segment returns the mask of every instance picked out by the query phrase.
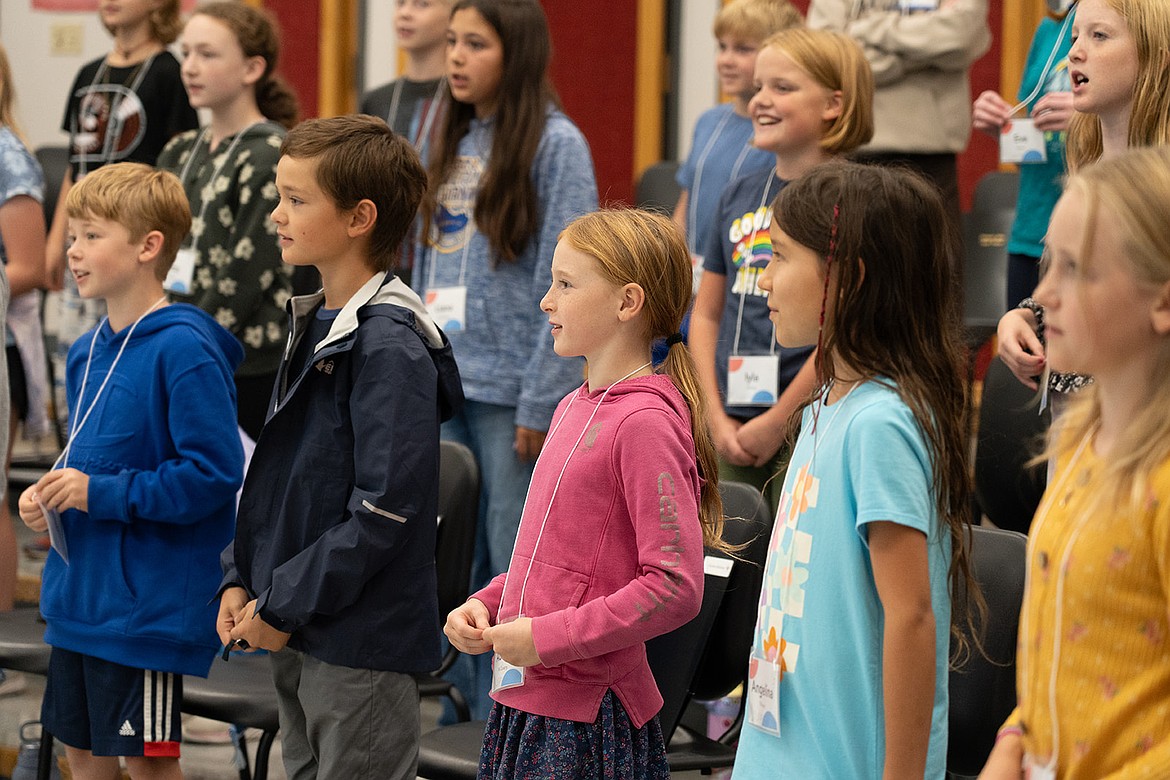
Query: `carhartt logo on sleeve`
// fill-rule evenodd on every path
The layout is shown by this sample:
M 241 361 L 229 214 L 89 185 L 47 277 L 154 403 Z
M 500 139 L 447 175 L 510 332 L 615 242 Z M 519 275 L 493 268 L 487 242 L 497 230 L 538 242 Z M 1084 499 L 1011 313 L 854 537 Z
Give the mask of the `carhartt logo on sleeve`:
M 329 361 L 321 360 L 314 366 L 317 370 L 327 375 L 330 375 L 334 369 L 334 361 L 330 360 Z
M 125 720 L 119 730 L 119 735 L 125 737 L 132 737 L 136 735 L 136 732 L 128 720 Z

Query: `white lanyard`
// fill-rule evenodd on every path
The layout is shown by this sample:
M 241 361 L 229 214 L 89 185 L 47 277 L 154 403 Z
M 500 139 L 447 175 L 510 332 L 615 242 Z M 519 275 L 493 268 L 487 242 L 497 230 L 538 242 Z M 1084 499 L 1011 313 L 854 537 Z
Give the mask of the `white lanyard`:
M 1061 648 L 1061 636 L 1063 616 L 1063 598 L 1068 565 L 1076 541 L 1091 515 L 1090 511 L 1081 511 L 1076 520 L 1056 570 L 1056 600 L 1053 633 L 1053 654 L 1049 682 L 1049 707 L 1052 724 L 1052 753 L 1049 766 L 1054 767 L 1059 751 L 1058 714 L 1056 704 L 1056 686 Z M 1037 511 L 1035 523 L 1028 537 L 1028 562 L 1035 560 L 1037 543 L 1056 496 L 1063 491 L 1082 454 L 1095 432 L 1091 430 L 1085 434 L 1059 480 L 1047 491 Z M 1021 617 L 1020 665 L 1022 678 L 1027 682 L 1032 679 L 1031 661 L 1029 649 L 1031 641 L 1030 614 L 1026 608 Z M 1030 564 L 1026 571 L 1025 594 L 1031 591 L 1033 570 Z
M 428 137 L 435 118 L 438 112 L 438 104 L 441 98 L 443 87 L 445 83 L 445 75 L 439 79 L 434 95 L 421 120 L 419 129 L 412 140 L 413 145 L 417 151 L 421 151 L 423 145 Z M 403 88 L 404 78 L 400 78 L 394 82 L 389 110 L 387 114 L 387 124 L 393 129 L 399 106 Z
M 748 271 L 755 259 L 754 252 L 755 239 L 759 231 L 754 214 L 752 228 L 745 250 L 741 267 L 737 270 L 737 274 L 742 274 L 742 279 L 734 339 L 731 354 L 738 355 L 749 276 Z M 772 181 L 776 176 L 774 168 L 769 173 L 760 203 L 756 215 L 766 206 Z M 776 343 L 773 324 L 773 335 L 770 346 L 769 354 L 775 355 Z M 750 286 L 755 287 L 755 283 L 753 280 Z
M 1072 11 L 1066 15 L 1056 39 L 1056 42 L 1051 51 L 1034 88 L 1030 94 L 1008 112 L 1008 116 L 1012 116 L 1018 111 L 1026 106 L 1039 95 L 1043 88 L 1047 77 L 1059 50 L 1063 43 L 1065 34 L 1073 14 Z
M 710 153 L 735 111 L 729 111 L 720 120 L 697 160 L 694 179 L 688 199 L 688 212 L 687 221 L 688 243 L 691 251 L 696 251 L 698 237 L 696 229 L 698 214 L 697 194 L 700 189 L 705 163 Z M 741 167 L 751 147 L 750 142 L 746 142 L 739 154 L 732 169 L 729 182 L 737 179 Z
M 120 135 L 125 119 L 118 110 L 121 104 L 120 95 L 118 101 L 111 97 L 108 109 L 109 118 L 99 159 L 102 163 L 110 162 L 111 146 Z M 99 66 L 92 82 L 78 102 L 78 111 L 72 118 L 74 128 L 73 137 L 77 134 L 76 124 L 86 95 L 92 95 L 95 89 L 108 70 L 107 60 L 103 59 Z M 135 95 L 152 64 L 153 60 L 157 55 L 151 54 L 138 68 L 130 85 L 122 85 Z M 87 173 L 89 155 L 83 151 L 78 154 L 79 180 Z
M 199 189 L 200 205 L 198 216 L 198 224 L 203 224 L 209 202 L 207 190 L 210 186 L 212 198 L 214 195 L 214 183 L 218 178 L 245 134 L 255 127 L 266 123 L 262 121 L 251 124 L 235 134 L 232 140 L 216 165 L 207 185 Z M 209 129 L 205 126 L 197 136 L 179 177 L 185 189 L 188 179 L 188 175 L 202 143 Z M 191 250 L 197 248 L 199 237 L 193 231 L 189 234 Z M 213 159 L 215 155 L 208 144 L 208 156 Z
M 68 468 L 68 457 L 72 446 L 99 400 L 135 329 L 142 320 L 167 300 L 166 295 L 153 303 L 144 313 L 140 315 L 130 327 L 93 399 L 81 418 L 75 417 L 68 441 L 49 471 L 55 470 L 59 464 Z M 83 379 L 77 399 L 79 404 L 83 401 L 91 365 L 94 348 L 101 329 L 107 322 L 108 317 L 103 317 L 93 334 L 83 375 Z
M 521 586 L 517 615 L 522 616 L 526 588 L 536 554 L 551 512 L 552 505 L 572 455 L 577 449 L 590 427 L 595 416 L 613 387 L 652 364 L 648 362 L 636 368 L 607 387 L 591 413 L 572 447 L 561 468 L 548 501 L 546 508 Z M 575 392 L 561 417 L 550 431 L 537 461 L 537 466 L 549 448 L 548 445 L 553 439 L 576 399 L 577 395 Z M 505 581 L 500 600 L 500 610 L 502 610 L 509 580 L 505 575 Z M 511 559 L 515 554 L 515 542 L 508 570 L 511 571 Z M 501 622 L 501 616 L 498 610 L 496 624 Z M 525 503 L 527 507 L 527 494 Z

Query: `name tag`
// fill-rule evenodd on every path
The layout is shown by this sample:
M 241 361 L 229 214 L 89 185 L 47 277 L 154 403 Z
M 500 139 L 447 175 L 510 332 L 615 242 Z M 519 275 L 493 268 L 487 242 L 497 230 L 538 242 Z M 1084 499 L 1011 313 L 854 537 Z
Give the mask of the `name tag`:
M 936 11 L 939 7 L 939 0 L 899 0 L 899 8 L 902 12 L 907 13 L 930 11 Z
M 512 688 L 524 686 L 525 669 L 511 664 L 504 660 L 498 653 L 494 653 L 492 661 L 492 676 L 491 693 Z
M 180 248 L 177 253 L 176 257 L 163 283 L 164 290 L 168 292 L 183 295 L 192 295 L 194 291 L 193 284 L 197 254 L 193 248 Z
M 1047 150 L 1043 131 L 1037 129 L 1033 120 L 1028 118 L 1010 119 L 1001 130 L 1000 143 L 1000 161 L 1004 163 L 1020 163 L 1024 164 L 1043 163 L 1047 161 Z
M 770 406 L 776 403 L 776 389 L 778 385 L 779 355 L 770 355 L 748 356 L 732 355 L 728 360 L 727 403 L 734 406 Z
M 428 312 L 437 325 L 447 333 L 461 332 L 465 330 L 467 290 L 465 285 L 431 289 L 426 292 L 425 303 Z
M 1024 764 L 1025 768 L 1025 776 L 1030 780 L 1056 780 L 1056 771 L 1055 760 L 1053 760 L 1046 765 L 1042 765 L 1039 760 L 1031 756 L 1026 756 Z
M 781 667 L 778 663 L 754 656 L 750 660 L 749 669 L 747 711 L 747 718 L 750 725 L 766 733 L 778 737 L 780 733 L 778 702 L 779 685 L 781 677 Z

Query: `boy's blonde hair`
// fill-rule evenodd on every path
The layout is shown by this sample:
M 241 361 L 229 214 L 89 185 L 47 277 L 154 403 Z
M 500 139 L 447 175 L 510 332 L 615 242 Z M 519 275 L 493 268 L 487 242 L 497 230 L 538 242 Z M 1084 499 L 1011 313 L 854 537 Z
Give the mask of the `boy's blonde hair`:
M 186 195 L 178 178 L 170 172 L 157 170 L 145 164 L 127 162 L 106 165 L 88 174 L 69 190 L 66 200 L 67 217 L 74 219 L 98 218 L 117 223 L 128 231 L 131 241 L 138 241 L 151 231 L 160 231 L 165 239 L 155 262 L 155 275 L 161 281 L 165 278 L 183 241 L 191 229 L 191 213 Z
M 1134 86 L 1128 126 L 1127 144 L 1130 148 L 1170 143 L 1170 92 L 1167 88 L 1167 79 L 1170 74 L 1170 3 L 1165 0 L 1107 0 L 1107 5 L 1123 17 L 1137 49 L 1138 73 Z M 1070 172 L 1099 159 L 1103 153 L 1102 132 L 1099 115 L 1075 111 L 1066 136 L 1066 159 Z
M 804 18 L 796 7 L 786 0 L 736 0 L 723 6 L 717 14 L 712 28 L 715 38 L 729 37 L 747 41 L 761 42 L 776 32 L 790 28 L 804 26 Z
M 149 13 L 149 21 L 152 37 L 156 40 L 168 46 L 176 40 L 182 29 L 180 0 L 158 0 L 158 6 Z M 110 26 L 104 25 L 111 35 L 115 32 Z
M 1166 288 L 1170 283 L 1170 180 L 1170 146 L 1157 146 L 1128 151 L 1124 155 L 1087 166 L 1069 180 L 1065 192 L 1079 192 L 1087 209 L 1080 269 L 1088 273 L 1097 261 L 1091 254 L 1098 221 L 1106 219 L 1117 223 L 1116 234 L 1122 237 L 1121 245 L 1110 249 L 1127 265 L 1139 284 L 1149 289 Z M 1099 496 L 1100 506 L 1117 505 L 1141 508 L 1149 495 L 1149 478 L 1170 459 L 1170 383 L 1170 336 L 1163 337 L 1147 386 L 1148 394 L 1136 415 L 1127 422 L 1105 467 L 1104 475 L 1113 487 Z M 1097 426 L 1101 413 L 1099 387 L 1091 385 L 1078 392 L 1055 431 L 1049 454 L 1055 456 L 1075 449 L 1081 440 Z
M 828 90 L 841 92 L 841 112 L 827 127 L 819 143 L 822 149 L 829 154 L 843 154 L 853 151 L 871 140 L 874 132 L 874 117 L 873 104 L 874 82 L 871 68 L 859 45 L 845 34 L 826 30 L 814 30 L 802 27 L 783 30 L 766 39 L 761 48 L 775 48 L 780 50 L 819 84 Z

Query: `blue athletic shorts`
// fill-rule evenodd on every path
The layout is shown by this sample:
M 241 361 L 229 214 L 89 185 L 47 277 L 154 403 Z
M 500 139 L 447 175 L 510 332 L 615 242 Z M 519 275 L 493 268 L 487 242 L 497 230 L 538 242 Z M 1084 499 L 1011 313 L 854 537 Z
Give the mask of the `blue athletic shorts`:
M 64 744 L 102 756 L 178 757 L 180 753 L 182 675 L 139 669 L 54 647 L 51 654 L 41 718 L 45 729 Z

